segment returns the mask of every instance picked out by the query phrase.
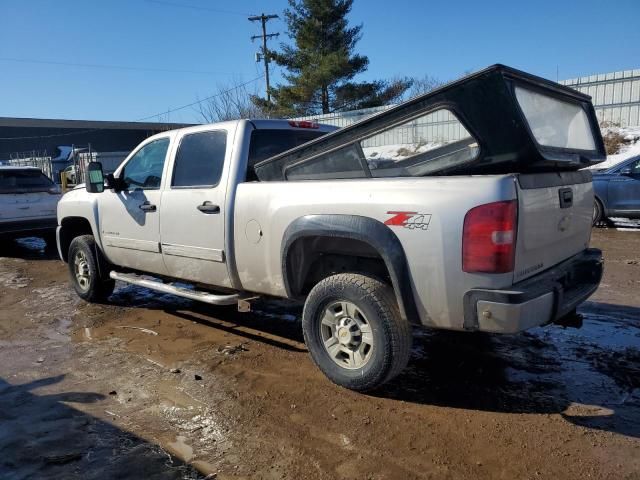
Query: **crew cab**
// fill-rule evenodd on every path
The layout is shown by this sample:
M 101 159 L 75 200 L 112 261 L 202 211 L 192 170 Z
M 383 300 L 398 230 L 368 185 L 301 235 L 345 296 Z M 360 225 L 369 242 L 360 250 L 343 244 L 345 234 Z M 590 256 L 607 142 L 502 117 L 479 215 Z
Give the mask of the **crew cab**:
M 61 190 L 36 167 L 12 166 L 0 166 L 0 239 L 11 239 L 32 236 L 42 237 L 46 241 L 48 246 L 56 246 L 55 234 L 57 223 L 56 214 L 57 204 L 61 197 Z
M 305 340 L 314 363 L 335 383 L 359 391 L 372 389 L 396 376 L 409 362 L 413 326 L 475 332 L 515 333 L 552 322 L 575 323 L 575 308 L 598 287 L 602 272 L 602 252 L 589 248 L 594 197 L 590 171 L 580 170 L 606 158 L 590 97 L 560 85 L 498 64 L 339 130 L 305 121 L 239 120 L 164 132 L 145 140 L 112 175 L 104 177 L 99 163 L 89 163 L 86 185 L 66 194 L 58 206 L 58 243 L 60 256 L 69 266 L 72 284 L 79 296 L 88 301 L 105 301 L 118 280 L 217 305 L 236 304 L 246 310 L 255 296 L 284 297 L 304 303 L 302 323 Z

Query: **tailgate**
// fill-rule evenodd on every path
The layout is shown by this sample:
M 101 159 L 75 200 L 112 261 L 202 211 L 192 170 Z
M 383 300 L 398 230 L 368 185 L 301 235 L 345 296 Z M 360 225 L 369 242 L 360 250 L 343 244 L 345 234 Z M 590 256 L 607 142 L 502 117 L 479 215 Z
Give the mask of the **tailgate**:
M 13 194 L 0 194 L 0 221 L 16 221 L 29 218 L 48 217 L 54 217 L 56 214 L 56 206 L 59 196 L 54 194 L 44 193 L 17 193 Z
M 518 191 L 518 225 L 514 277 L 514 283 L 518 282 L 548 269 L 587 248 L 590 240 L 594 197 L 590 171 L 585 171 L 568 172 L 528 174 L 517 175 Z

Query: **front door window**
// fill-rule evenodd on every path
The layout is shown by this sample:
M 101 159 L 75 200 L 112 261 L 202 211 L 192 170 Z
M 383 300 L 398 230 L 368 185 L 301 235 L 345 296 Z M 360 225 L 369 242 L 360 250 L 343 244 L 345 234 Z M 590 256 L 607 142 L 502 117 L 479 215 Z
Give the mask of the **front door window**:
M 148 190 L 159 189 L 165 160 L 169 144 L 169 138 L 163 138 L 154 141 L 144 146 L 126 163 L 120 176 L 123 180 L 129 190 Z

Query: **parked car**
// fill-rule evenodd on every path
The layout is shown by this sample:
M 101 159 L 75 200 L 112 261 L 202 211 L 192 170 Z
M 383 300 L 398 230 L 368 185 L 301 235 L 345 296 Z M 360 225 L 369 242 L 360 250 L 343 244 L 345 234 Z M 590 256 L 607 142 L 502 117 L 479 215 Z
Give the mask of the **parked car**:
M 67 183 L 70 184 L 74 185 L 77 183 L 76 172 L 76 166 L 74 165 L 69 165 L 60 173 L 64 175 L 65 175 Z
M 47 242 L 48 246 L 55 246 L 55 233 L 57 225 L 56 212 L 57 204 L 61 197 L 60 189 L 36 167 L 27 167 L 0 166 L 0 239 L 17 238 L 29 236 L 41 237 Z
M 609 217 L 621 217 L 635 219 L 640 218 L 640 155 L 624 161 L 604 171 L 597 171 L 593 173 L 593 180 L 595 196 L 593 215 L 593 221 L 594 225 L 605 222 L 610 223 Z
M 356 390 L 369 390 L 395 377 L 409 361 L 413 326 L 469 331 L 512 333 L 553 322 L 578 326 L 575 308 L 598 288 L 602 272 L 602 252 L 589 248 L 593 199 L 591 173 L 579 170 L 606 158 L 591 98 L 564 86 L 498 64 L 338 131 L 305 121 L 241 120 L 163 132 L 146 140 L 128 156 L 115 173 L 104 178 L 100 163 L 89 163 L 86 189 L 78 187 L 65 195 L 58 207 L 58 247 L 61 258 L 68 263 L 72 285 L 79 296 L 88 301 L 103 301 L 113 292 L 115 279 L 215 305 L 237 304 L 244 311 L 256 295 L 284 297 L 304 303 L 302 325 L 305 341 L 314 362 L 335 383 Z M 396 138 L 398 131 L 406 141 L 400 149 L 384 139 Z M 378 161 L 383 151 L 390 161 Z M 368 166 L 375 155 L 377 169 Z M 423 138 L 431 132 L 437 139 Z

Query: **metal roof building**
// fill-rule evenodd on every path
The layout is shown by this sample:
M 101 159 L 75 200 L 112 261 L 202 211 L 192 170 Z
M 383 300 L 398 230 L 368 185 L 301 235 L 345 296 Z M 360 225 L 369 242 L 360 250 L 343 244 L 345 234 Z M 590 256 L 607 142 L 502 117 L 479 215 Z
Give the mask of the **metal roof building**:
M 0 117 L 0 160 L 7 159 L 14 153 L 32 151 L 44 152 L 55 157 L 58 146 L 81 145 L 85 146 L 90 144 L 93 151 L 130 151 L 143 140 L 149 136 L 163 131 L 190 126 L 186 124 L 142 122 L 94 121 Z
M 563 84 L 587 94 L 591 96 L 598 118 L 602 122 L 610 122 L 624 127 L 629 126 L 640 126 L 640 69 L 635 69 L 594 75 L 560 81 L 559 83 Z

